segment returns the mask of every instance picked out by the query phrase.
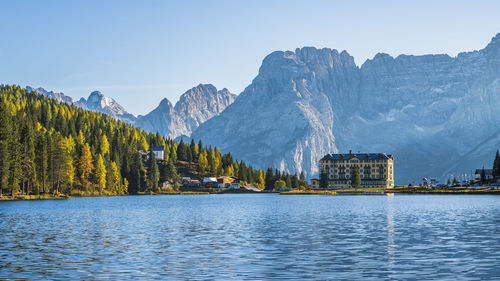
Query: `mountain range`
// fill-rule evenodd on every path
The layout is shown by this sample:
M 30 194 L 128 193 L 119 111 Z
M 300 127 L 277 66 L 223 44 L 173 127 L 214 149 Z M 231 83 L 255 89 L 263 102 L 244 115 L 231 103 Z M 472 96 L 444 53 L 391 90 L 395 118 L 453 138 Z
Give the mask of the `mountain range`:
M 188 136 L 218 147 L 257 167 L 272 166 L 288 172 L 304 171 L 309 178 L 318 174 L 318 160 L 327 153 L 352 151 L 389 153 L 395 156 L 395 183 L 417 182 L 423 177 L 445 178 L 450 174 L 470 173 L 472 169 L 491 166 L 495 151 L 500 145 L 500 36 L 498 33 L 486 47 L 478 51 L 460 53 L 455 57 L 444 55 L 402 55 L 394 57 L 381 52 L 358 67 L 354 62 L 354 58 L 345 51 L 340 52 L 334 49 L 309 47 L 299 48 L 294 51 L 277 51 L 268 55 L 263 61 L 258 74 L 249 86 L 237 97 L 225 89 L 219 91 L 212 85 L 199 85 L 185 92 L 174 107 L 167 99 L 162 100 L 157 108 L 148 114 L 136 117 L 126 112 L 119 104 L 95 91 L 88 98 L 75 102 L 62 94 L 35 89 L 44 95 L 88 109 L 102 112 L 150 131 L 170 137 Z
M 174 138 L 190 136 L 193 130 L 197 128 L 200 124 L 219 114 L 229 105 L 235 100 L 236 96 L 228 91 L 226 88 L 219 90 L 214 86 L 210 84 L 200 84 L 181 95 L 179 101 L 173 106 L 171 102 L 166 98 L 162 100 L 157 108 L 145 115 L 135 116 L 127 111 L 117 102 L 112 98 L 104 96 L 100 91 L 92 91 L 87 99 L 83 98 L 75 102 L 71 97 L 61 93 L 57 93 L 40 88 L 25 87 L 29 91 L 33 91 L 64 103 L 75 105 L 84 109 L 103 113 L 141 128 L 143 130 L 155 133 L 157 132 L 166 137 Z

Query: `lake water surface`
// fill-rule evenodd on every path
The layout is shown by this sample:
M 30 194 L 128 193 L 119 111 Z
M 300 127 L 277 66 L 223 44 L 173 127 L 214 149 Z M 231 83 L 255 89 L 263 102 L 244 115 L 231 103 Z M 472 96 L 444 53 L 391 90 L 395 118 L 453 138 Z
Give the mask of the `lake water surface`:
M 322 196 L 282 196 L 275 194 L 132 196 L 37 201 L 0 202 L 0 279 L 22 278 L 33 279 L 145 279 L 278 279 L 332 279 L 339 280 L 380 279 L 487 280 L 500 279 L 500 196 L 470 195 Z

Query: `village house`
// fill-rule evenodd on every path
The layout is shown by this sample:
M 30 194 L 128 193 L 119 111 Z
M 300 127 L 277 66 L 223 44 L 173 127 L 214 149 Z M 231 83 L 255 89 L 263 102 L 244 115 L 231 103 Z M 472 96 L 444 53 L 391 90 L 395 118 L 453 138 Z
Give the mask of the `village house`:
M 202 182 L 203 186 L 209 188 L 214 188 L 218 187 L 218 182 L 216 177 L 205 177 Z
M 164 146 L 153 146 L 152 145 L 151 150 L 154 154 L 155 155 L 155 159 L 160 160 L 164 160 Z
M 236 177 L 232 176 L 222 176 L 218 178 L 217 179 L 218 187 L 221 188 L 231 188 L 238 189 L 240 188 L 240 184 L 238 179 Z
M 357 166 L 361 180 L 361 187 L 389 188 L 394 187 L 394 168 L 393 170 L 394 159 L 392 155 L 381 153 L 352 153 L 350 150 L 349 154 L 329 154 L 323 157 L 320 161 L 320 168 L 325 170 L 327 175 L 328 183 L 327 189 L 352 188 L 352 179 L 355 168 Z

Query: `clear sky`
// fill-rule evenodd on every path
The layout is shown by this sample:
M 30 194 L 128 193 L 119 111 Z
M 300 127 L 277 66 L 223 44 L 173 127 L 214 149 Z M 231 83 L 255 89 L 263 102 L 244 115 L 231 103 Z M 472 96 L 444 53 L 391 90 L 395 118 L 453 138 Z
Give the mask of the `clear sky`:
M 0 83 L 39 87 L 62 92 L 77 99 L 95 90 L 114 98 L 132 114 L 144 114 L 156 107 L 162 98 L 166 97 L 174 103 L 182 93 L 200 83 L 212 83 L 218 88 L 227 88 L 238 95 L 254 78 L 264 57 L 274 50 L 291 50 L 305 46 L 325 47 L 348 51 L 359 65 L 380 51 L 395 56 L 405 54 L 445 53 L 455 56 L 458 52 L 482 49 L 500 29 L 500 1 L 423 1 L 292 1 L 215 1 L 90 1 L 46 1 L 1 0 L 0 5 Z

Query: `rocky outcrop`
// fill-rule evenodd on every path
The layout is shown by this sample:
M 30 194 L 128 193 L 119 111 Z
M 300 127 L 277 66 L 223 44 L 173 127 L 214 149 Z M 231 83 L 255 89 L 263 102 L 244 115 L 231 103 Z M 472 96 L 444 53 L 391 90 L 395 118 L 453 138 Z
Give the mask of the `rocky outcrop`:
M 452 171 L 458 161 L 462 162 L 459 172 L 469 172 L 478 165 L 479 161 L 469 161 L 468 154 L 489 163 L 493 154 L 477 147 L 486 140 L 493 142 L 498 138 L 493 135 L 500 129 L 500 114 L 496 111 L 500 106 L 500 33 L 483 50 L 458 54 L 457 58 L 446 55 L 400 56 L 394 58 L 386 54 L 379 54 L 358 68 L 349 53 L 328 49 L 305 48 L 284 52 L 274 52 L 265 58 L 257 76 L 232 105 L 218 116 L 201 125 L 191 136 L 210 144 L 215 145 L 258 167 L 272 166 L 290 172 L 305 171 L 309 177 L 317 173 L 317 160 L 326 153 L 340 151 L 386 152 L 396 155 L 396 182 L 406 183 L 419 180 L 423 177 L 443 177 Z M 473 148 L 481 152 L 482 157 L 472 153 Z
M 74 104 L 86 110 L 89 110 L 99 112 L 110 115 L 114 118 L 133 124 L 137 118 L 135 116 L 129 113 L 119 104 L 113 99 L 105 96 L 99 91 L 93 91 L 89 96 L 87 100 L 82 98 Z
M 151 112 L 144 116 L 139 116 L 135 123 L 135 125 L 147 131 L 153 132 L 157 132 L 164 136 L 174 138 L 181 136 L 190 136 L 193 130 L 197 128 L 202 123 L 219 114 L 234 101 L 235 95 L 230 93 L 226 88 L 219 91 L 212 85 L 208 84 L 201 84 L 183 93 L 174 107 L 167 99 L 162 100 L 159 106 Z

